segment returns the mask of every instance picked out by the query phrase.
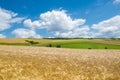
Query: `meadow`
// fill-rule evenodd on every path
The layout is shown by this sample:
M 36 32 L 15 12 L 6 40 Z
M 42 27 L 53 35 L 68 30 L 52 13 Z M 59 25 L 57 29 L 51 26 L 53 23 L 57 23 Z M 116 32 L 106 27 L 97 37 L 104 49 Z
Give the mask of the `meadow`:
M 0 80 L 120 80 L 120 50 L 99 50 L 95 49 L 90 50 L 86 49 L 71 49 L 53 48 L 45 47 L 27 46 L 7 46 L 4 45 L 0 46 Z
M 48 47 L 46 46 L 51 47 L 57 47 L 55 46 L 60 45 L 61 48 L 66 48 L 81 49 L 120 49 L 120 39 L 43 39 L 27 38 L 22 38 L 24 39 L 18 38 L 10 38 L 6 39 L 0 39 L 0 45 L 10 45 L 25 46 L 33 46 Z M 26 42 L 26 40 L 29 41 L 37 42 L 37 44 L 31 44 L 28 42 Z M 50 45 L 52 46 L 49 46 Z

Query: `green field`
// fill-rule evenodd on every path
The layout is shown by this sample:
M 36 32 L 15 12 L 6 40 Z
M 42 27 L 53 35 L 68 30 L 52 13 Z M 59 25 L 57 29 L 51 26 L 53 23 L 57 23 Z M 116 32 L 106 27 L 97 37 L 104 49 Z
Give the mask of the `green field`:
M 82 49 L 106 49 L 104 48 L 109 49 L 120 49 L 120 39 L 34 39 L 30 38 L 22 39 L 18 38 L 14 38 L 12 39 L 0 39 L 0 45 L 10 45 L 25 46 L 42 46 L 47 47 L 47 46 L 51 47 L 49 46 L 50 44 L 52 48 L 53 47 L 56 47 L 58 45 L 62 48 L 67 48 Z M 27 42 L 26 42 L 26 40 L 36 42 L 38 43 L 29 44 L 31 43 Z

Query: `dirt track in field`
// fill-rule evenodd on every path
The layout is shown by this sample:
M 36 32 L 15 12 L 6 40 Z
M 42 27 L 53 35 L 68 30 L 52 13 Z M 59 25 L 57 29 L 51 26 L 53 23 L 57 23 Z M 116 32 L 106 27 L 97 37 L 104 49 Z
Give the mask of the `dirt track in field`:
M 32 47 L 26 46 L 28 47 L 22 46 L 0 46 L 0 80 L 120 80 L 120 50 L 88 50 L 68 49 L 46 48 L 44 47 Z

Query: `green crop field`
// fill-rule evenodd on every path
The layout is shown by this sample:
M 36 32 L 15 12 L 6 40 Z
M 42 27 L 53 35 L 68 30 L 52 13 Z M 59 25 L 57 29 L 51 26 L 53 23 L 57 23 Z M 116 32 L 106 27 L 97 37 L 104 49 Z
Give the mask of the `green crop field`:
M 18 38 L 15 38 L 11 39 L 0 39 L 0 45 L 10 45 L 25 46 L 37 46 L 52 47 L 56 47 L 58 45 L 62 48 L 67 48 L 82 49 L 120 49 L 120 39 L 42 39 L 26 38 L 22 39 Z M 34 44 L 35 43 L 30 44 L 29 42 L 26 41 L 29 41 L 38 42 Z M 49 46 L 50 45 L 52 46 Z

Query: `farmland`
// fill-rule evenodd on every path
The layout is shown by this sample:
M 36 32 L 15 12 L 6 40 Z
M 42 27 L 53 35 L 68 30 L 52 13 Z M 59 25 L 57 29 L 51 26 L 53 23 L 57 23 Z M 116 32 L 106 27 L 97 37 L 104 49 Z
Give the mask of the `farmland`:
M 26 46 L 0 46 L 0 80 L 119 80 L 120 78 L 120 50 L 92 50 L 80 49 L 82 50 L 76 49 L 72 49 L 50 48 L 44 47 Z
M 26 38 L 27 39 L 23 38 L 25 39 L 15 38 L 11 38 L 9 39 L 0 39 L 0 45 L 10 45 L 25 46 L 36 46 L 45 47 L 50 44 L 53 45 L 50 47 L 57 47 L 55 46 L 60 45 L 62 49 L 63 48 L 67 48 L 80 49 L 89 49 L 87 48 L 96 49 L 106 49 L 104 48 L 111 49 L 120 49 L 120 39 L 36 39 L 32 38 L 34 39 Z M 39 43 L 37 44 L 32 44 L 32 45 L 27 42 L 26 41 L 26 40 L 30 41 L 34 41 Z

